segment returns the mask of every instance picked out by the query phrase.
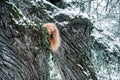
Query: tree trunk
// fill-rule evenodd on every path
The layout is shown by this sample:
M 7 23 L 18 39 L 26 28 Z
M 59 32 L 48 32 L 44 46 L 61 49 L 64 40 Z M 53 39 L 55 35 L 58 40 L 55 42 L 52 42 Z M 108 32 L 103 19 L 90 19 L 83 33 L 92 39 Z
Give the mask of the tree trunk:
M 53 7 L 50 5 L 45 3 L 37 2 L 36 3 L 37 6 L 33 5 L 29 0 L 13 0 L 13 2 L 12 3 L 8 1 L 2 0 L 0 3 L 0 80 L 49 80 L 50 77 L 48 61 L 49 61 L 49 55 L 52 53 L 44 46 L 46 46 L 43 41 L 44 41 L 44 37 L 42 32 L 41 25 L 38 23 L 49 22 L 56 22 L 54 21 L 60 22 L 55 25 L 57 25 L 60 32 L 61 40 L 62 43 L 58 53 L 54 54 L 53 53 L 53 58 L 55 58 L 55 62 L 59 68 L 62 78 L 62 80 L 88 80 L 90 79 L 97 80 L 93 69 L 91 68 L 93 67 L 90 61 L 90 53 L 91 55 L 90 46 L 90 33 L 92 29 L 92 24 L 88 19 L 80 17 L 76 17 L 72 20 L 69 16 L 62 14 L 60 14 L 53 17 L 55 18 L 51 18 L 45 10 L 46 9 L 49 11 L 54 11 L 55 7 Z M 68 24 L 61 25 L 60 23 L 65 21 L 69 22 L 68 23 Z M 37 24 L 37 27 L 33 24 Z

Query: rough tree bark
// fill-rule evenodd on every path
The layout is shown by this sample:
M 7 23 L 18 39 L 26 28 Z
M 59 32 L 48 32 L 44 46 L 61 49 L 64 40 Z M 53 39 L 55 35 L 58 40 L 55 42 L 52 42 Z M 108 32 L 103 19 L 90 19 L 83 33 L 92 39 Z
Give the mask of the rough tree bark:
M 33 22 L 41 22 L 39 23 L 48 22 L 54 22 L 58 21 L 60 23 L 56 23 L 60 31 L 60 34 L 62 42 L 59 52 L 59 53 L 53 55 L 60 70 L 63 80 L 88 80 L 90 79 L 97 80 L 93 68 L 92 70 L 92 65 L 89 58 L 90 58 L 90 33 L 92 29 L 92 24 L 88 19 L 80 17 L 76 17 L 72 19 L 68 16 L 61 14 L 57 15 L 52 18 L 44 10 L 53 11 L 55 7 L 52 7 L 51 5 L 39 2 L 40 1 L 36 2 L 37 6 L 33 5 L 29 0 L 13 0 L 12 5 L 10 1 L 2 0 L 0 3 L 0 80 L 49 80 L 49 67 L 48 62 L 49 56 L 48 52 L 45 47 L 45 44 L 43 47 L 42 36 L 42 29 L 36 28 L 34 30 L 34 25 L 30 24 L 25 20 L 22 21 L 28 25 L 23 26 L 22 24 L 20 25 L 16 24 L 14 19 L 19 20 L 22 15 L 17 11 L 21 10 L 23 14 Z M 63 21 L 68 21 L 69 23 L 65 25 L 61 25 L 60 22 L 65 22 Z M 30 47 L 32 46 L 33 48 Z

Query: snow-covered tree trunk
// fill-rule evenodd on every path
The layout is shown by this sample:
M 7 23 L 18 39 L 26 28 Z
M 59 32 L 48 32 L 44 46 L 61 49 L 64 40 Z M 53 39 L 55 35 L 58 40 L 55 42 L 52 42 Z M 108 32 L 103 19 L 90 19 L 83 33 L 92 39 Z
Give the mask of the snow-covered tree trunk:
M 97 80 L 93 68 L 92 70 L 92 65 L 90 61 L 90 53 L 91 55 L 90 46 L 90 35 L 92 28 L 92 23 L 86 18 L 82 18 L 81 16 L 77 16 L 73 18 L 71 18 L 67 15 L 61 13 L 58 15 L 53 16 L 55 17 L 50 17 L 50 14 L 56 7 L 46 2 L 44 4 L 38 1 L 34 5 L 32 1 L 20 0 L 13 0 L 13 2 L 2 0 L 0 3 L 0 80 L 49 80 L 50 78 L 50 70 L 48 62 L 49 62 L 49 57 L 51 53 L 46 47 L 48 47 L 47 44 L 45 46 L 44 41 L 45 41 L 43 35 L 40 22 L 41 23 L 46 22 L 53 22 L 57 25 L 60 32 L 61 40 L 61 46 L 58 53 L 54 54 L 52 54 L 54 59 L 55 60 L 53 60 L 58 67 L 60 73 L 62 77 L 62 80 L 88 80 L 90 79 Z M 63 22 L 65 22 L 66 20 L 67 24 Z M 48 12 L 44 11 L 48 10 Z

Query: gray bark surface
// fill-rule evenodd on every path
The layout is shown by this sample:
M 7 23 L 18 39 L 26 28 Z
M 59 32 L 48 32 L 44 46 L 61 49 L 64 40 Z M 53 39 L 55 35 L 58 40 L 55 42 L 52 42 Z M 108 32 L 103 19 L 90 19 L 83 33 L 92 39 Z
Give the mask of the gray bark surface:
M 18 14 L 16 8 L 11 4 L 10 4 L 6 1 L 2 0 L 0 3 L 0 80 L 49 80 L 49 67 L 48 63 L 49 59 L 49 52 L 47 52 L 46 48 L 44 48 L 42 41 L 42 31 L 38 32 L 33 29 L 33 26 L 27 24 L 28 28 L 26 30 L 24 26 L 18 25 L 13 22 L 13 18 L 20 20 L 19 19 L 20 14 Z M 63 20 L 64 21 L 68 21 L 69 23 L 65 25 L 60 25 L 59 23 L 55 24 L 57 25 L 60 32 L 61 40 L 62 43 L 58 53 L 57 54 L 53 54 L 53 56 L 61 73 L 63 80 L 88 80 L 90 79 L 97 80 L 93 68 L 92 70 L 92 65 L 90 61 L 90 53 L 91 55 L 90 48 L 90 33 L 92 29 L 92 24 L 87 18 L 77 17 L 73 18 L 75 19 L 71 19 L 70 17 L 63 14 L 57 15 L 53 18 L 49 17 L 49 15 L 44 11 L 46 10 L 51 11 L 55 8 L 47 4 L 39 2 L 35 4 L 39 4 L 38 5 L 37 7 L 31 4 L 29 1 L 25 0 L 13 0 L 13 2 L 16 6 L 17 8 L 21 10 L 24 15 L 32 21 L 36 21 L 41 23 L 46 22 L 53 22 L 57 21 L 59 22 Z M 35 45 L 32 47 L 36 47 L 39 48 L 39 54 L 34 54 L 34 51 L 29 47 L 33 44 Z M 39 29 L 37 30 L 41 30 L 43 29 Z M 29 42 L 29 38 L 31 39 Z M 10 15 L 12 14 L 13 16 Z M 27 35 L 27 40 L 26 38 Z

